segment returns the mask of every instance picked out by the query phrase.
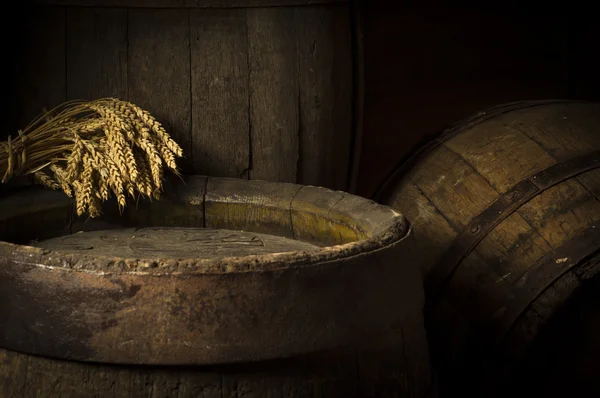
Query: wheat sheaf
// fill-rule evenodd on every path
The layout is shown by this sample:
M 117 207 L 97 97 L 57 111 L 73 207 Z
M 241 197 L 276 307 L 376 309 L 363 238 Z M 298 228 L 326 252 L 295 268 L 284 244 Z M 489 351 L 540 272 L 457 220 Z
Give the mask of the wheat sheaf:
M 156 199 L 160 198 L 165 167 L 176 175 L 181 176 L 175 160 L 183 156 L 182 149 L 169 135 L 165 129 L 149 112 L 130 102 L 114 98 L 101 98 L 89 101 L 83 100 L 68 101 L 49 111 L 44 112 L 18 133 L 17 137 L 0 143 L 5 148 L 0 153 L 0 174 L 3 184 L 17 176 L 32 175 L 38 183 L 55 190 L 61 190 L 74 200 L 77 214 L 81 216 L 86 213 L 93 218 L 100 216 L 102 203 L 115 196 L 121 211 L 126 207 L 128 197 L 137 199 L 141 196 Z

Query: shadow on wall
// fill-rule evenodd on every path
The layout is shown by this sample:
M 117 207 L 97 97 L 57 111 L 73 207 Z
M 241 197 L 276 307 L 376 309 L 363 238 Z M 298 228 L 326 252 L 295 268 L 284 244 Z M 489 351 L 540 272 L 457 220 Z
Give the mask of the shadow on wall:
M 595 37 L 600 37 L 600 28 L 591 17 L 576 15 L 567 9 L 553 10 L 546 8 L 544 14 L 511 8 L 494 8 L 403 7 L 386 4 L 382 1 L 369 1 L 364 4 L 364 21 L 366 85 L 365 116 L 358 194 L 370 197 L 392 168 L 428 136 L 432 136 L 455 122 L 490 106 L 513 101 L 541 99 L 600 99 L 600 62 L 593 53 Z

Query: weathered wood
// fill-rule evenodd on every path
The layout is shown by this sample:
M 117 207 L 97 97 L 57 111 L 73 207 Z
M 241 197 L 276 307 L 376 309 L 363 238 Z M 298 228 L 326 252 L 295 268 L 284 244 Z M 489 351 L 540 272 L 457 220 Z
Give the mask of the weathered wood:
M 345 1 L 284 1 L 276 7 L 260 6 L 258 1 L 206 2 L 117 2 L 67 6 L 65 2 L 57 2 L 51 7 L 34 2 L 19 18 L 32 22 L 31 15 L 47 18 L 26 30 L 28 39 L 19 45 L 33 56 L 24 61 L 23 76 L 17 81 L 22 126 L 46 108 L 72 98 L 92 99 L 109 95 L 129 100 L 152 113 L 184 150 L 184 156 L 179 163 L 185 173 L 308 184 L 347 191 L 356 182 L 358 145 L 355 136 L 362 110 L 362 102 L 354 88 L 362 81 L 359 56 L 356 52 L 362 38 L 353 26 L 359 21 L 353 2 Z M 44 23 L 53 28 L 52 32 L 44 34 Z M 41 72 L 34 68 L 51 63 Z M 53 76 L 40 82 L 40 76 Z
M 497 193 L 481 175 L 456 153 L 445 147 L 441 147 L 421 164 L 430 172 L 420 174 L 414 178 L 415 184 L 429 200 L 447 219 L 456 229 L 460 230 L 465 227 L 472 218 L 481 212 L 498 197 Z
M 207 228 L 223 228 L 227 225 L 231 228 L 256 232 L 275 233 L 281 236 L 293 238 L 293 229 L 290 211 L 294 197 L 302 187 L 298 185 L 285 183 L 275 185 L 267 182 L 257 181 L 252 184 L 247 184 L 244 180 L 238 179 L 223 178 L 221 179 L 209 179 L 205 201 L 205 222 Z
M 35 118 L 42 113 L 44 109 L 49 110 L 66 100 L 65 33 L 65 9 L 50 7 L 23 8 L 27 15 L 19 29 L 22 42 L 17 62 L 19 66 L 17 73 L 18 128 L 22 129 L 26 126 Z M 10 132 L 14 136 L 17 132 Z
M 596 310 L 600 304 L 600 297 L 597 293 L 599 288 L 598 279 L 582 284 L 577 278 L 569 277 L 565 283 L 561 280 L 560 287 L 555 287 L 536 302 L 550 302 L 563 299 L 566 295 L 570 298 L 557 314 L 548 314 L 540 304 L 533 309 L 539 318 L 546 319 L 551 323 L 534 341 L 527 356 L 505 389 L 506 394 L 510 394 L 510 389 L 518 388 L 523 395 L 532 395 L 548 397 L 559 397 L 567 395 L 582 396 L 597 396 L 600 392 L 600 381 L 597 377 L 600 366 L 597 359 L 600 352 L 600 346 L 598 338 L 600 334 L 600 312 Z
M 302 185 L 195 176 L 179 182 L 170 199 L 174 205 L 153 208 L 174 224 L 169 231 L 153 231 L 154 239 L 164 240 L 162 247 L 144 238 L 145 230 L 105 230 L 104 222 L 117 224 L 116 215 L 108 212 L 102 217 L 75 226 L 70 219 L 52 228 L 71 228 L 85 233 L 66 236 L 60 232 L 54 240 L 24 246 L 0 242 L 0 292 L 12 300 L 1 300 L 0 311 L 7 327 L 0 340 L 4 347 L 71 359 L 128 363 L 179 364 L 236 362 L 286 356 L 348 344 L 377 331 L 386 331 L 415 305 L 419 306 L 420 284 L 407 288 L 408 281 L 421 278 L 416 267 L 401 267 L 394 261 L 388 261 L 391 253 L 404 255 L 410 263 L 413 254 L 407 220 L 395 211 L 362 198 L 346 195 L 327 215 L 355 230 L 358 238 L 346 246 L 327 246 L 329 238 L 317 245 L 294 243 L 292 252 L 283 243 L 286 235 L 292 238 L 292 212 L 294 197 Z M 22 240 L 37 238 L 45 222 L 52 223 L 69 213 L 71 202 L 66 196 L 36 186 L 18 196 L 2 199 L 0 219 L 9 240 L 14 230 Z M 282 243 L 270 248 L 248 248 L 235 254 L 222 242 L 220 256 L 211 255 L 210 248 L 184 242 L 184 237 L 174 238 L 167 244 L 169 234 L 186 233 L 199 239 L 208 232 L 174 231 L 183 208 L 187 209 L 194 220 L 202 220 L 206 227 L 277 235 L 261 241 L 271 246 L 277 241 Z M 28 319 L 19 318 L 10 302 L 19 302 L 20 309 L 40 321 L 40 328 L 21 330 L 21 325 Z M 121 228 L 136 226 L 135 208 L 130 208 L 121 221 Z M 27 225 L 21 222 L 33 212 L 40 221 Z M 71 334 L 54 333 L 46 328 L 57 329 L 75 327 Z M 409 294 L 416 304 L 400 301 L 399 295 Z M 23 205 L 21 211 L 11 212 L 16 200 Z M 256 334 L 249 336 L 243 331 L 250 324 Z M 153 329 L 146 329 L 145 323 L 155 316 Z M 335 191 L 323 190 L 322 195 L 338 197 Z M 62 319 L 61 312 L 73 310 L 69 319 Z M 294 208 L 311 211 L 307 203 Z M 94 246 L 73 247 L 69 242 Z M 203 327 L 191 327 L 198 321 Z M 342 297 L 356 297 L 349 302 Z M 168 254 L 159 250 L 176 250 Z M 295 325 L 288 330 L 288 321 Z
M 406 218 L 391 209 L 365 199 L 322 188 L 240 179 L 187 176 L 184 181 L 170 180 L 170 188 L 157 204 L 142 203 L 120 215 L 110 205 L 100 219 L 55 221 L 70 213 L 72 203 L 64 194 L 37 187 L 1 199 L 0 222 L 8 239 L 15 230 L 23 241 L 39 236 L 38 229 L 55 231 L 56 236 L 25 246 L 0 241 L 0 346 L 20 353 L 0 350 L 0 392 L 27 396 L 201 396 L 364 397 L 425 396 L 433 386 L 422 314 L 424 299 L 420 273 L 413 260 L 413 242 Z M 329 222 L 353 231 L 354 238 L 342 246 L 330 246 L 338 237 L 338 229 L 321 227 Z M 315 244 L 294 240 L 293 223 L 297 222 L 299 235 L 309 237 Z M 22 223 L 31 214 L 35 214 L 38 223 Z M 323 230 L 310 234 L 311 224 Z M 146 217 L 150 209 L 162 215 Z M 10 210 L 19 202 L 23 206 L 16 211 Z M 54 229 L 45 227 L 45 223 L 58 224 Z M 101 229 L 112 223 L 112 230 Z
M 188 228 L 156 228 L 136 228 L 109 230 L 88 231 L 54 238 L 35 243 L 34 246 L 52 250 L 59 250 L 66 253 L 83 253 L 90 255 L 163 259 L 168 258 L 183 258 L 193 253 L 199 259 L 234 257 L 293 251 L 308 251 L 317 250 L 315 246 L 302 242 L 272 235 L 222 229 Z
M 347 194 L 341 192 L 337 192 L 333 195 L 323 195 L 327 191 L 325 188 L 310 186 L 303 186 L 295 195 L 290 207 L 294 238 L 310 242 L 325 242 L 329 245 L 342 244 L 354 241 L 358 238 L 357 232 L 348 220 L 341 219 L 331 215 L 332 210 Z M 333 234 L 332 230 L 337 230 Z
M 334 189 L 343 189 L 347 186 L 352 142 L 347 139 L 347 131 L 352 131 L 352 103 L 346 100 L 353 97 L 353 87 L 347 83 L 352 80 L 352 41 L 343 39 L 351 36 L 351 15 L 348 7 L 300 7 L 295 9 L 294 17 L 298 57 L 299 101 L 299 147 L 298 179 L 304 184 L 328 187 Z
M 419 332 L 419 340 L 402 340 L 403 330 L 398 330 L 395 340 L 392 336 L 380 340 L 374 344 L 342 349 L 283 360 L 259 362 L 247 364 L 199 367 L 121 367 L 99 364 L 87 364 L 37 357 L 0 349 L 0 395 L 8 397 L 38 398 L 59 396 L 69 398 L 88 396 L 136 398 L 165 396 L 183 398 L 276 397 L 317 398 L 360 398 L 425 397 L 431 389 L 429 374 L 424 375 L 424 388 L 420 385 L 415 385 L 409 373 L 414 358 L 404 357 L 403 351 L 406 344 L 427 344 L 423 334 Z M 427 355 L 420 354 L 422 360 L 427 360 Z
M 247 9 L 247 22 L 249 47 L 251 148 L 252 167 L 250 171 L 250 178 L 255 179 L 294 183 L 298 182 L 298 162 L 300 154 L 298 131 L 300 127 L 299 108 L 298 68 L 296 39 L 294 33 L 294 8 L 280 8 L 264 9 Z
M 128 53 L 127 22 L 127 11 L 119 9 L 91 9 L 69 8 L 67 12 L 66 52 L 67 56 L 67 98 L 90 100 L 103 97 L 114 97 L 127 100 L 127 57 Z
M 247 178 L 250 167 L 250 138 L 248 76 L 248 40 L 246 28 L 246 11 L 242 9 L 234 10 L 190 10 L 192 65 L 192 99 L 193 119 L 192 144 L 195 172 L 218 177 L 234 177 Z
M 421 257 L 421 267 L 429 287 L 427 318 L 432 335 L 431 342 L 443 381 L 442 386 L 463 395 L 483 393 L 487 397 L 513 373 L 530 346 L 563 304 L 579 287 L 578 280 L 593 278 L 600 269 L 598 262 L 589 260 L 600 248 L 597 231 L 600 224 L 600 203 L 598 199 L 600 104 L 568 101 L 542 101 L 500 106 L 453 126 L 425 148 L 410 170 L 385 183 L 391 188 L 379 200 L 405 214 L 413 226 L 418 247 L 430 251 Z M 564 290 L 570 279 L 576 284 Z
M 191 111 L 189 18 L 187 10 L 134 9 L 128 11 L 128 38 L 129 42 L 128 69 L 129 100 L 153 114 L 164 126 L 176 142 L 182 147 L 185 157 L 180 163 L 183 170 L 189 173 L 193 160 L 193 154 L 191 144 Z
M 504 193 L 516 184 L 531 175 L 556 163 L 554 159 L 542 148 L 526 136 L 518 132 L 506 131 L 504 135 L 500 137 L 488 134 L 481 134 L 478 129 L 471 129 L 462 132 L 444 145 L 456 153 L 458 153 L 471 165 L 476 169 L 481 176 L 491 183 L 494 189 L 500 193 Z M 497 131 L 502 129 L 501 121 L 496 121 L 492 119 L 485 123 L 488 129 Z M 501 162 L 494 162 L 489 159 L 502 157 Z M 504 167 L 509 163 L 513 164 L 511 168 Z
M 33 0 L 35 4 L 70 6 L 93 7 L 130 7 L 135 8 L 139 7 L 146 8 L 228 8 L 251 7 L 290 6 L 297 6 L 317 4 L 347 3 L 351 0 L 174 0 L 82 0 Z
M 353 1 L 352 15 L 354 27 L 353 32 L 355 57 L 354 58 L 355 72 L 353 96 L 353 128 L 354 134 L 352 148 L 352 159 L 350 169 L 350 179 L 347 191 L 356 195 L 357 191 L 363 143 L 364 121 L 364 112 L 366 91 L 365 78 L 365 60 L 363 10 L 364 3 L 359 1 Z

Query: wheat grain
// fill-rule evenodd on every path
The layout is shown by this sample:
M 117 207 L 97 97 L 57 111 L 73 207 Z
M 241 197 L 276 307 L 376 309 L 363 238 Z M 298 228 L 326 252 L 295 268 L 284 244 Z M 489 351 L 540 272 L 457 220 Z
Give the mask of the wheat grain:
M 66 174 L 65 170 L 61 167 L 55 164 L 54 164 L 49 167 L 54 174 L 58 183 L 59 183 L 61 188 L 65 193 L 68 196 L 72 198 L 73 194 L 72 190 L 67 178 L 66 179 Z
M 85 211 L 85 209 L 89 206 L 92 195 L 93 185 L 93 175 L 94 169 L 92 164 L 91 159 L 87 153 L 83 157 L 83 171 L 81 175 L 81 179 L 80 188 L 77 194 L 78 198 L 77 205 L 77 214 L 82 215 Z
M 136 198 L 136 192 L 149 198 L 159 199 L 162 191 L 163 166 L 180 176 L 175 159 L 184 155 L 182 149 L 167 133 L 164 127 L 147 111 L 132 103 L 114 98 L 102 98 L 92 101 L 75 100 L 66 102 L 36 117 L 19 133 L 18 137 L 0 143 L 5 148 L 0 153 L 0 174 L 5 182 L 19 174 L 32 174 L 38 182 L 51 189 L 59 189 L 75 199 L 77 214 L 82 215 L 87 211 L 92 218 L 101 215 L 101 202 L 109 199 L 114 192 L 121 212 L 126 205 L 126 194 Z
M 45 186 L 51 189 L 56 190 L 60 189 L 61 187 L 56 181 L 42 171 L 37 171 L 39 172 L 34 173 L 35 176 L 38 181 Z
M 80 138 L 76 134 L 75 139 L 75 143 L 72 151 L 69 157 L 67 162 L 66 175 L 65 175 L 68 180 L 75 180 L 78 178 L 81 167 L 83 156 L 85 152 L 85 147 Z
M 183 152 L 180 146 L 172 139 L 170 137 L 161 123 L 156 120 L 150 113 L 142 109 L 138 106 L 131 103 L 127 103 L 140 119 L 153 131 L 158 135 L 162 141 L 176 156 L 181 157 Z
M 145 158 L 145 153 L 138 151 L 134 151 L 134 155 L 140 171 L 140 175 L 137 182 L 137 186 L 139 191 L 143 194 L 148 197 L 152 197 L 153 185 L 152 180 L 148 164 Z

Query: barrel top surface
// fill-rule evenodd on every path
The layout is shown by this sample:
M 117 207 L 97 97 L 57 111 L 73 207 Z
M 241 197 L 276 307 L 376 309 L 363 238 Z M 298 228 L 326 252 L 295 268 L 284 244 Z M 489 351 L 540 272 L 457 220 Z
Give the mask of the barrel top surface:
M 200 259 L 213 259 L 223 257 L 237 257 L 251 255 L 271 254 L 281 252 L 318 250 L 318 246 L 292 239 L 272 235 L 222 229 L 198 228 L 166 228 L 155 227 L 151 228 L 132 228 L 78 232 L 70 235 L 53 238 L 35 243 L 34 246 L 50 250 L 60 250 L 65 253 L 85 253 L 105 256 L 159 258 L 161 259 L 186 257 L 192 254 Z
M 64 359 L 125 364 L 210 364 L 242 362 L 295 356 L 342 346 L 396 329 L 406 317 L 419 312 L 424 302 L 418 266 L 414 265 L 411 228 L 405 217 L 390 208 L 350 194 L 317 187 L 242 179 L 187 176 L 183 182 L 174 179 L 165 184 L 165 193 L 158 202 L 127 206 L 122 214 L 107 203 L 99 220 L 74 217 L 71 201 L 61 192 L 34 188 L 0 198 L 0 320 L 0 348 Z
M 380 249 L 401 240 L 409 234 L 410 225 L 404 216 L 390 208 L 360 197 L 317 187 L 230 178 L 209 178 L 202 176 L 188 176 L 186 181 L 181 183 L 172 180 L 173 187 L 165 189 L 165 197 L 158 202 L 140 204 L 137 209 L 126 209 L 124 215 L 119 215 L 115 203 L 109 203 L 104 215 L 98 220 L 79 220 L 81 230 L 94 229 L 140 227 L 138 218 L 147 217 L 149 213 L 167 214 L 164 218 L 177 225 L 152 224 L 147 226 L 158 227 L 175 226 L 210 227 L 205 220 L 214 220 L 214 226 L 220 229 L 244 229 L 248 232 L 260 232 L 292 238 L 302 234 L 302 229 L 322 228 L 321 234 L 353 234 L 336 244 L 323 244 L 318 237 L 306 243 L 316 243 L 320 246 L 316 251 L 307 245 L 296 245 L 292 250 L 259 254 L 255 252 L 244 256 L 201 257 L 191 254 L 179 257 L 158 258 L 149 252 L 140 252 L 135 257 L 131 251 L 124 257 L 104 252 L 65 251 L 63 246 L 55 246 L 51 249 L 29 244 L 37 238 L 32 236 L 28 243 L 17 244 L 12 241 L 12 227 L 32 228 L 34 233 L 47 227 L 55 228 L 54 223 L 67 221 L 67 227 L 72 229 L 71 202 L 63 193 L 36 187 L 0 199 L 0 227 L 4 222 L 4 231 L 0 231 L 0 257 L 30 260 L 25 263 L 76 270 L 107 272 L 190 273 L 222 273 L 272 270 L 282 268 L 312 265 L 341 259 Z M 191 225 L 182 225 L 170 219 L 188 219 L 190 215 L 198 219 Z M 71 234 L 61 229 L 53 238 Z M 306 225 L 306 215 L 318 218 Z M 255 219 L 248 223 L 247 213 Z M 35 217 L 34 225 L 27 217 Z

